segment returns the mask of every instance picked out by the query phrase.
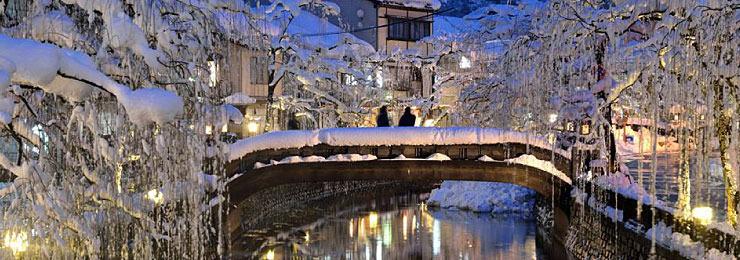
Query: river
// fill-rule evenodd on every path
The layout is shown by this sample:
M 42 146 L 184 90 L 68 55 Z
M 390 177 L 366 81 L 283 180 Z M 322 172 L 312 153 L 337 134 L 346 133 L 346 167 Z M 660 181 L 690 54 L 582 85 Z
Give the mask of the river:
M 280 218 L 265 225 L 250 228 L 243 237 L 240 249 L 244 258 L 283 259 L 453 259 L 547 259 L 551 247 L 546 244 L 537 230 L 536 220 L 531 216 L 513 214 L 495 215 L 428 207 L 425 202 L 429 192 L 394 192 L 381 190 L 363 191 L 304 204 L 294 209 L 285 209 Z

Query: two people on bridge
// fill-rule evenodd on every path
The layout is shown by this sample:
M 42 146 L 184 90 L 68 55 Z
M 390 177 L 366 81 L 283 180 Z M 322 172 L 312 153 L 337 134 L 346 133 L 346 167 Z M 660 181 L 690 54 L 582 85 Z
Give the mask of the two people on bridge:
M 416 116 L 411 113 L 411 107 L 406 107 L 403 114 L 400 119 L 398 125 L 400 127 L 411 127 L 415 126 Z M 376 121 L 377 127 L 390 127 L 390 122 L 387 110 L 387 106 L 382 106 L 377 117 Z

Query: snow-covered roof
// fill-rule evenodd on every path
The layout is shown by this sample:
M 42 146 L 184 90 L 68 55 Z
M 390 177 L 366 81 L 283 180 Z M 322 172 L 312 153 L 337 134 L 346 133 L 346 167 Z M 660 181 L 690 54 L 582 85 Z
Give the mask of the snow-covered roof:
M 410 8 L 421 9 L 425 9 L 438 10 L 441 6 L 440 0 L 372 0 L 379 4 L 399 6 Z

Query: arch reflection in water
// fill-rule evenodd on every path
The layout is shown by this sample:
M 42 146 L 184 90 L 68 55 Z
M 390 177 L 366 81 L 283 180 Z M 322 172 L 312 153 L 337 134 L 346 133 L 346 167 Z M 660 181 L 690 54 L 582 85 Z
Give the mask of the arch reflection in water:
M 544 249 L 537 242 L 536 222 L 524 216 L 518 215 L 492 215 L 442 209 L 428 209 L 423 202 L 399 207 L 389 211 L 360 211 L 327 220 L 310 231 L 310 241 L 294 241 L 273 247 L 276 258 L 292 256 L 309 257 L 317 257 L 321 259 L 455 259 L 530 259 L 545 258 Z

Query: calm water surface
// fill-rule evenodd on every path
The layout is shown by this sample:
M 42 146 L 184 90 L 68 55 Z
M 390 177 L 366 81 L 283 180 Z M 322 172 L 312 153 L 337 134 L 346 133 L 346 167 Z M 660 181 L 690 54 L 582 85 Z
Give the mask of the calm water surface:
M 265 259 L 421 259 L 547 259 L 547 248 L 538 236 L 536 221 L 531 217 L 520 215 L 499 215 L 483 214 L 427 207 L 424 201 L 425 195 L 409 194 L 408 195 L 379 198 L 356 203 L 347 209 L 328 210 L 324 216 L 314 222 L 269 236 L 252 235 L 252 238 L 267 242 L 254 250 L 253 256 Z M 267 229 L 285 229 L 287 223 L 279 223 L 280 227 L 271 227 Z M 265 234 L 276 233 L 262 230 L 253 234 Z

